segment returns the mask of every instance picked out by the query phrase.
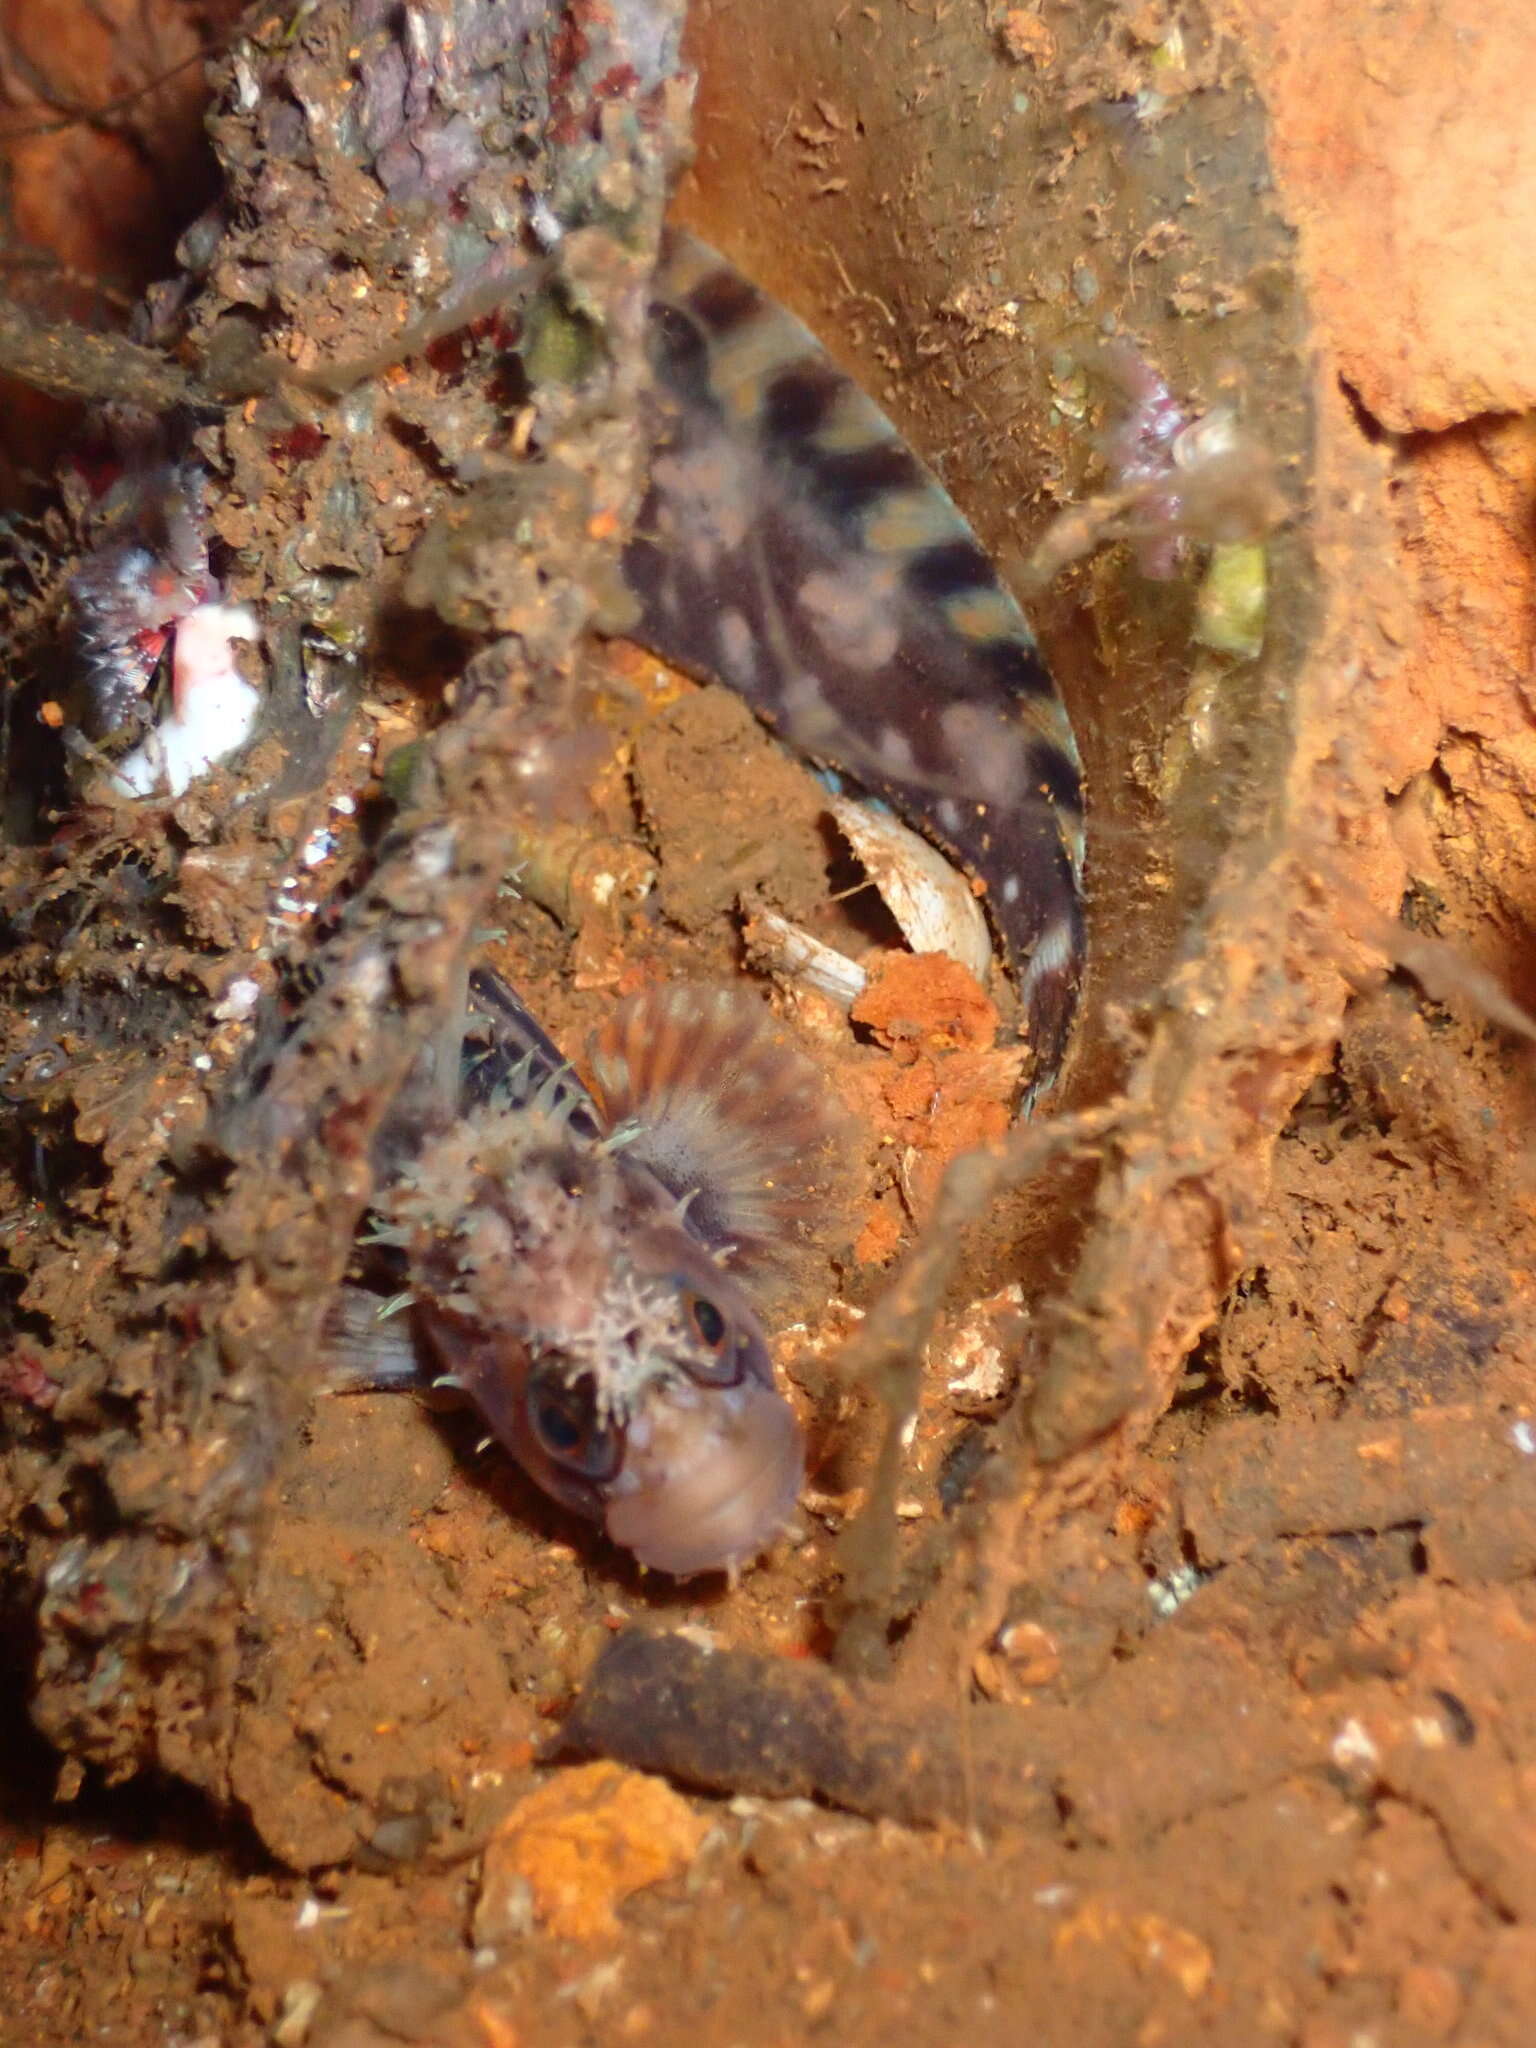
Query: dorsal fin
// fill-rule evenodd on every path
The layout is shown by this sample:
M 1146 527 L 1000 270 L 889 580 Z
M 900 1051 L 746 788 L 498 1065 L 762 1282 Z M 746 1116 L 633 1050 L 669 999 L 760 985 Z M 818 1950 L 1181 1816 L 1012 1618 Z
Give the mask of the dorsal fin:
M 620 1005 L 594 1040 L 591 1061 L 597 1099 L 608 1126 L 633 1126 L 624 1157 L 647 1168 L 675 1197 L 687 1200 L 686 1224 L 704 1242 L 728 1254 L 731 1267 L 749 1278 L 792 1258 L 814 1221 L 824 1236 L 829 1212 L 836 1210 L 846 1151 L 846 1122 L 823 1077 L 761 1001 L 743 991 L 693 985 L 648 990 Z
M 464 1041 L 461 1071 L 461 1101 L 464 1108 L 521 1108 L 537 1102 L 546 1114 L 563 1116 L 577 1137 L 594 1142 L 604 1134 L 602 1121 L 593 1102 L 571 1066 L 507 982 L 492 969 L 477 966 L 469 975 L 470 1021 Z

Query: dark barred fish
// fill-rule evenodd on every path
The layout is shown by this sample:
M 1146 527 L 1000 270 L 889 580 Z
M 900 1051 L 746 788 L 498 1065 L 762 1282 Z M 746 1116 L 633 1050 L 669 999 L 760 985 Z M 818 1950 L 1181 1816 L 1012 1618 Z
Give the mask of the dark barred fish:
M 596 1095 L 587 1092 L 510 988 L 484 971 L 471 981 L 475 1008 L 458 1111 L 414 1139 L 408 1162 L 380 1199 L 375 1241 L 404 1263 L 406 1297 L 387 1303 L 360 1288 L 346 1289 L 332 1330 L 340 1385 L 446 1384 L 471 1398 L 500 1442 L 549 1495 L 592 1519 L 644 1565 L 678 1576 L 744 1567 L 783 1530 L 804 1476 L 801 1431 L 776 1385 L 757 1310 L 766 1279 L 828 1200 L 840 1129 L 821 1079 L 754 998 L 693 987 L 653 992 L 618 1007 L 595 1047 Z
M 1081 774 L 1070 724 L 1024 617 L 950 498 L 874 404 L 832 363 L 809 331 L 690 235 L 670 234 L 651 317 L 659 429 L 650 490 L 624 570 L 644 609 L 637 637 L 680 665 L 730 684 L 798 746 L 888 799 L 985 885 L 987 906 L 1025 1006 L 1039 1087 L 1056 1071 L 1070 1025 L 1083 963 Z

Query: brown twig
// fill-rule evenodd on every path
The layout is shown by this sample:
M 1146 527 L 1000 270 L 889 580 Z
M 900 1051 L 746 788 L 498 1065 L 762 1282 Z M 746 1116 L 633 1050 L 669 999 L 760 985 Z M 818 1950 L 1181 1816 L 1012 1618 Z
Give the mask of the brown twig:
M 129 403 L 150 412 L 163 412 L 182 405 L 207 405 L 209 401 L 189 375 L 157 353 L 119 336 L 97 333 L 69 322 L 51 322 L 12 301 L 0 299 L 0 371 L 53 396 L 95 403 L 114 401 Z
M 886 1669 L 895 1600 L 898 1550 L 897 1495 L 902 1471 L 904 1436 L 920 1398 L 925 1347 L 964 1248 L 964 1231 L 1006 1192 L 1021 1186 L 1059 1158 L 1090 1153 L 1124 1120 L 1124 1105 L 1117 1102 L 1040 1123 L 1020 1125 L 999 1149 L 966 1154 L 950 1165 L 929 1223 L 898 1274 L 841 1356 L 840 1368 L 850 1381 L 868 1386 L 883 1403 L 887 1417 L 867 1504 L 843 1535 L 839 1551 L 844 1583 L 837 1614 L 836 1662 L 843 1671 L 872 1675 Z

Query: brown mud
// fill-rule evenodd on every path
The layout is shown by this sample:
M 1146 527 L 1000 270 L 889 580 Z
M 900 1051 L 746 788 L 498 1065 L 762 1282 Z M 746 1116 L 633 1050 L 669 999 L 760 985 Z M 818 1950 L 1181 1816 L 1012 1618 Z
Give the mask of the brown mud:
M 6 1797 L 0 1813 L 0 2040 L 333 2048 L 998 2040 L 1300 2048 L 1513 2048 L 1532 2039 L 1536 1971 L 1536 1069 L 1479 977 L 1536 1007 L 1530 264 L 1536 33 L 1518 0 L 1407 10 L 1236 0 L 1218 10 L 783 6 L 700 0 L 688 29 L 702 80 L 680 213 L 806 316 L 937 466 L 990 547 L 1014 566 L 1104 484 L 1102 342 L 1118 331 L 1196 411 L 1227 401 L 1272 454 L 1290 517 L 1268 540 L 1264 653 L 1236 660 L 1193 636 L 1200 550 L 1163 584 L 1114 544 L 1083 557 L 1032 606 L 1081 735 L 1089 781 L 1091 975 L 1078 1046 L 1047 1116 L 1012 1133 L 1011 997 L 910 957 L 826 821 L 820 784 L 731 698 L 583 629 L 623 623 L 612 543 L 635 508 L 638 258 L 594 238 L 564 276 L 604 310 L 614 370 L 596 404 L 502 388 L 457 329 L 378 369 L 412 306 L 349 290 L 282 223 L 384 275 L 396 256 L 343 150 L 300 171 L 226 99 L 217 139 L 249 207 L 180 332 L 182 368 L 246 360 L 245 309 L 276 292 L 292 365 L 363 364 L 390 407 L 340 431 L 316 387 L 250 388 L 219 417 L 214 521 L 237 593 L 270 608 L 278 718 L 260 746 L 173 805 L 116 806 L 42 777 L 67 676 L 47 644 L 79 525 L 53 510 L 12 578 L 2 996 Z M 855 1191 L 785 1301 L 777 1357 L 813 1447 L 799 1530 L 736 1587 L 650 1580 L 539 1495 L 461 1413 L 390 1395 L 309 1399 L 319 1311 L 367 1199 L 366 1142 L 443 1013 L 472 937 L 575 1057 L 619 997 L 651 982 L 747 974 L 743 918 L 774 909 L 873 968 L 856 1020 L 782 980 L 770 986 L 862 1131 Z M 164 167 L 193 163 L 184 91 L 124 132 L 66 124 L 70 165 L 104 192 L 95 240 L 58 212 L 60 144 L 11 145 L 12 236 L 126 295 L 163 270 Z M 559 86 L 602 146 L 577 168 L 652 235 L 684 118 L 610 119 L 633 81 L 593 83 L 568 41 Z M 146 74 L 86 48 L 66 81 L 45 76 L 12 0 L 3 51 L 11 123 L 114 98 Z M 330 5 L 253 31 L 318 109 L 345 102 L 346 40 Z M 556 420 L 560 456 L 530 485 L 505 421 L 527 402 Z M 173 65 L 218 11 L 152 9 Z M 508 459 L 479 499 L 444 480 L 487 440 Z M 38 466 L 42 413 L 7 442 L 13 464 Z M 123 269 L 129 206 L 155 256 Z

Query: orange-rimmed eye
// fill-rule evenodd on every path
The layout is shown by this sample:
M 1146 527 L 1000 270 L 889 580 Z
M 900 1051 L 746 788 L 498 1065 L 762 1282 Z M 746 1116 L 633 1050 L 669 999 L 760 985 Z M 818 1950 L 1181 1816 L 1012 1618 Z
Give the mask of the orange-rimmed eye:
M 739 1316 L 733 1315 L 712 1296 L 697 1289 L 680 1276 L 677 1281 L 682 1330 L 687 1341 L 676 1361 L 688 1375 L 700 1385 L 723 1387 L 737 1385 L 748 1365 L 752 1341 Z

